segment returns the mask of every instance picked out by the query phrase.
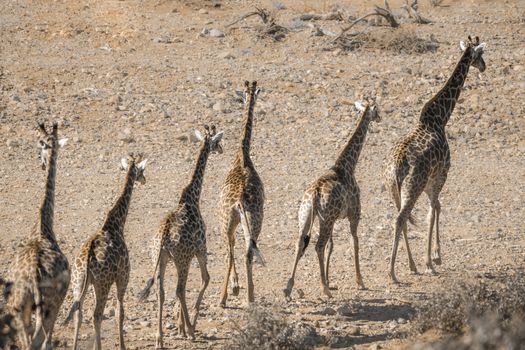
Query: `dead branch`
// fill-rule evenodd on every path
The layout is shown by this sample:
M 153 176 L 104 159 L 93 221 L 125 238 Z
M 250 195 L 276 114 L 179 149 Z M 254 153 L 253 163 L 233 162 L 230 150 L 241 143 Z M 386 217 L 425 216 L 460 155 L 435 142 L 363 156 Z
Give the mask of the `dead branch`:
M 335 11 L 337 12 L 333 12 L 326 14 L 303 14 L 297 17 L 296 19 L 304 21 L 308 21 L 327 20 L 332 20 L 343 21 L 345 20 L 342 13 L 339 11 Z
M 409 17 L 413 19 L 416 23 L 424 24 L 428 24 L 432 22 L 428 19 L 423 17 L 417 12 L 418 5 L 417 4 L 417 0 L 413 0 L 412 4 L 408 5 L 408 0 L 405 0 L 405 5 L 400 6 L 407 12 Z
M 247 18 L 252 16 L 260 14 L 257 12 L 259 11 L 254 11 L 249 13 L 248 13 L 242 16 L 238 19 L 231 23 L 226 25 L 225 27 L 229 27 Z
M 343 35 L 355 25 L 363 20 L 368 17 L 373 16 L 380 16 L 386 19 L 390 24 L 394 28 L 399 26 L 393 14 L 390 10 L 376 6 L 375 7 L 374 12 L 370 13 L 358 18 L 351 23 L 348 27 L 344 28 L 340 34 L 332 41 L 334 42 L 340 40 Z M 388 3 L 385 1 L 386 7 L 388 7 Z

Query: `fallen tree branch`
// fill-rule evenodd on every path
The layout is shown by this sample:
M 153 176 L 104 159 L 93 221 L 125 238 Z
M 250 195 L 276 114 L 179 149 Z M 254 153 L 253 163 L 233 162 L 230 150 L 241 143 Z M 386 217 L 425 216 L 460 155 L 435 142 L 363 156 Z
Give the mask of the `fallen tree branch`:
M 389 22 L 391 27 L 398 27 L 399 25 L 395 19 L 393 13 L 389 10 L 376 6 L 375 7 L 374 12 L 370 13 L 358 18 L 351 23 L 348 27 L 344 28 L 340 34 L 335 38 L 334 37 L 333 42 L 340 40 L 343 35 L 348 31 L 355 25 L 368 17 L 373 16 L 380 16 L 384 18 Z M 385 1 L 386 7 L 388 7 L 388 3 Z
M 432 23 L 432 21 L 428 19 L 421 16 L 417 11 L 417 0 L 413 0 L 412 4 L 408 6 L 408 0 L 405 0 L 405 4 L 401 6 L 408 14 L 409 17 L 413 19 L 417 23 L 423 24 L 427 24 Z

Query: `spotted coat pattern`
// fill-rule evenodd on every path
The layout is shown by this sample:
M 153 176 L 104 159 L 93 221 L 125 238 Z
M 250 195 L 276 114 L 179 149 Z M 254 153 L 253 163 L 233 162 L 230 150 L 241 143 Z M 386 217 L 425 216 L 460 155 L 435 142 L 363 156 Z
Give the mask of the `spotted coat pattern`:
M 389 269 L 389 277 L 393 282 L 397 282 L 394 269 L 399 239 L 402 231 L 407 250 L 410 268 L 415 274 L 417 270 L 409 247 L 407 233 L 407 221 L 412 221 L 411 212 L 422 192 L 426 193 L 430 202 L 428 218 L 429 225 L 428 232 L 426 263 L 427 273 L 435 273 L 431 256 L 433 227 L 436 227 L 436 245 L 434 249 L 434 263 L 441 264 L 441 259 L 439 235 L 439 217 L 441 206 L 439 199 L 439 195 L 445 183 L 450 165 L 450 151 L 446 136 L 445 127 L 453 111 L 468 73 L 470 65 L 478 68 L 482 73 L 485 69 L 485 63 L 482 57 L 485 44 L 480 44 L 477 36 L 474 42 L 469 36 L 464 52 L 450 77 L 442 89 L 424 105 L 416 127 L 393 146 L 387 161 L 384 174 L 384 182 L 392 197 L 398 211 L 394 225 L 395 229 Z
M 55 322 L 60 308 L 66 295 L 70 280 L 70 273 L 68 261 L 59 246 L 53 229 L 55 188 L 59 142 L 58 137 L 58 125 L 54 122 L 51 134 L 46 131 L 44 124 L 39 125 L 41 132 L 45 135 L 45 140 L 40 140 L 42 168 L 48 170 L 45 195 L 39 214 L 38 220 L 34 226 L 28 239 L 22 243 L 18 250 L 12 271 L 11 281 L 13 282 L 7 302 L 7 308 L 14 317 L 18 335 L 19 346 L 23 349 L 46 349 L 52 347 L 52 336 Z M 35 311 L 35 325 L 33 330 L 31 324 L 31 318 L 33 307 Z
M 222 132 L 216 134 L 213 125 L 211 131 L 206 125 L 206 131 L 197 161 L 195 169 L 190 182 L 183 190 L 177 207 L 162 220 L 158 233 L 153 241 L 153 251 L 155 258 L 155 268 L 154 277 L 149 280 L 146 287 L 140 294 L 140 299 L 145 300 L 149 294 L 150 290 L 156 279 L 158 283 L 158 315 L 156 342 L 156 348 L 163 348 L 163 331 L 162 327 L 163 307 L 165 298 L 164 283 L 164 277 L 167 264 L 170 260 L 174 262 L 177 270 L 177 281 L 176 294 L 180 304 L 180 308 L 178 328 L 180 334 L 194 338 L 194 332 L 201 302 L 210 279 L 207 267 L 207 254 L 205 224 L 201 215 L 199 203 L 205 168 L 210 153 L 222 153 L 222 147 L 220 143 L 222 136 Z M 186 299 L 186 285 L 191 261 L 195 256 L 198 260 L 202 281 L 201 288 L 193 308 L 193 314 L 190 322 Z
M 220 301 L 220 306 L 225 307 L 228 294 L 228 287 L 230 276 L 233 269 L 232 282 L 232 294 L 236 296 L 239 292 L 238 276 L 235 265 L 234 250 L 236 228 L 240 223 L 244 233 L 245 243 L 245 259 L 247 279 L 248 302 L 254 302 L 254 288 L 252 266 L 254 255 L 264 265 L 264 261 L 257 247 L 257 241 L 261 231 L 264 214 L 263 210 L 265 197 L 263 184 L 250 157 L 250 145 L 253 125 L 254 109 L 259 90 L 255 80 L 251 84 L 246 80 L 244 97 L 245 105 L 245 111 L 239 149 L 222 187 L 220 197 L 221 233 L 227 245 L 227 251 L 226 258 L 227 264 Z
M 82 305 L 89 286 L 93 285 L 95 293 L 95 307 L 93 315 L 93 325 L 95 332 L 94 349 L 101 349 L 101 324 L 105 306 L 111 286 L 115 283 L 117 290 L 117 298 L 118 306 L 117 313 L 119 340 L 120 349 L 125 349 L 123 334 L 124 306 L 124 298 L 130 274 L 130 263 L 124 235 L 124 229 L 135 182 L 145 183 L 144 171 L 145 161 L 139 163 L 140 159 L 130 156 L 124 187 L 115 204 L 106 216 L 102 229 L 84 242 L 74 263 L 73 284 L 73 294 L 74 302 L 66 322 L 69 322 L 74 316 L 75 320 L 75 328 L 73 349 L 77 349 L 78 335 L 82 321 Z
M 315 219 L 319 218 L 319 235 L 316 245 L 316 251 L 318 256 L 321 276 L 321 289 L 324 296 L 331 297 L 328 280 L 329 262 L 333 247 L 332 234 L 335 221 L 342 219 L 348 219 L 350 226 L 350 232 L 353 238 L 354 254 L 354 260 L 356 272 L 356 282 L 359 288 L 364 288 L 359 266 L 359 255 L 357 231 L 361 213 L 360 192 L 355 176 L 355 170 L 366 136 L 370 121 L 380 121 L 379 113 L 375 103 L 369 103 L 364 107 L 356 128 L 352 136 L 332 167 L 317 179 L 309 185 L 303 196 L 298 215 L 299 221 L 299 234 L 291 276 L 284 291 L 286 298 L 290 298 L 294 282 L 298 262 L 303 255 L 309 243 L 311 232 Z M 326 258 L 325 264 L 325 251 L 328 251 Z

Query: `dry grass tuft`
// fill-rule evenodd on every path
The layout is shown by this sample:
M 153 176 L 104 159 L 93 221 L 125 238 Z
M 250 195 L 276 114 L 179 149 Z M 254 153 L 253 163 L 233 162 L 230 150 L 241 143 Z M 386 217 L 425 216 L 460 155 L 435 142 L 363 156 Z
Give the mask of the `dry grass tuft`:
M 257 350 L 290 349 L 309 349 L 313 348 L 317 345 L 324 342 L 324 338 L 318 335 L 314 327 L 302 322 L 291 324 L 271 310 L 258 307 L 250 307 L 243 315 L 241 322 L 234 323 L 232 339 L 226 347 L 230 349 L 252 349 Z
M 522 272 L 513 274 L 503 274 L 498 277 L 486 277 L 476 281 L 451 283 L 452 289 L 438 293 L 427 303 L 419 308 L 414 323 L 414 330 L 419 333 L 432 329 L 437 329 L 453 337 L 435 344 L 418 345 L 414 349 L 494 349 L 498 348 L 517 349 L 525 349 L 519 344 L 525 344 L 525 280 L 525 276 Z
M 435 52 L 439 46 L 436 40 L 432 39 L 425 39 L 418 37 L 414 30 L 406 28 L 399 28 L 395 29 L 387 28 L 385 30 L 379 31 L 374 31 L 362 35 L 363 47 L 369 49 L 376 49 L 388 51 L 400 54 L 420 54 L 430 52 Z

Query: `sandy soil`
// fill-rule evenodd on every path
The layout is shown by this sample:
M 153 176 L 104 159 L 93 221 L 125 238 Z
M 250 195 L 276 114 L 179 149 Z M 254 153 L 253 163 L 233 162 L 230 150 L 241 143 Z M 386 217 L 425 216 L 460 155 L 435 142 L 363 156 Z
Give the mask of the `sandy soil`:
M 256 79 L 262 89 L 256 109 L 252 156 L 266 189 L 265 221 L 259 245 L 269 264 L 255 267 L 256 303 L 293 322 L 310 323 L 325 340 L 319 347 L 396 348 L 415 341 L 398 339 L 396 335 L 409 329 L 414 307 L 437 289 L 451 285 L 451 280 L 520 266 L 524 262 L 525 114 L 525 3 L 521 1 L 444 1 L 443 6 L 432 8 L 429 1 L 421 1 L 419 12 L 435 23 L 428 25 L 403 23 L 401 28 L 424 39 L 433 37 L 440 47 L 434 52 L 408 54 L 366 46 L 356 51 L 323 50 L 333 37 L 313 35 L 310 26 L 302 27 L 292 20 L 303 12 L 327 13 L 337 6 L 355 16 L 369 13 L 375 2 L 347 1 L 281 1 L 286 8 L 278 11 L 271 0 L 256 4 L 274 10 L 279 24 L 294 27 L 281 42 L 256 37 L 262 21 L 253 16 L 226 29 L 226 25 L 255 8 L 251 1 L 220 1 L 220 8 L 207 1 L 17 1 L 0 3 L 0 229 L 0 275 L 6 275 L 15 256 L 17 243 L 31 231 L 43 193 L 45 174 L 37 165 L 37 120 L 60 120 L 62 135 L 70 138 L 70 144 L 60 152 L 56 195 L 55 226 L 60 245 L 72 263 L 82 241 L 99 229 L 121 186 L 125 175 L 118 168 L 119 159 L 131 151 L 143 151 L 150 160 L 145 171 L 148 182 L 135 190 L 125 232 L 133 266 L 126 301 L 125 337 L 129 349 L 153 348 L 156 324 L 156 301 L 154 295 L 141 305 L 136 298 L 154 268 L 148 248 L 163 216 L 176 205 L 181 189 L 189 180 L 199 146 L 187 140 L 190 132 L 208 122 L 225 131 L 224 154 L 211 157 L 206 170 L 201 206 L 207 229 L 211 280 L 200 315 L 195 342 L 177 337 L 174 265 L 168 266 L 165 345 L 171 348 L 205 349 L 225 347 L 232 333 L 233 322 L 241 318 L 246 298 L 242 252 L 242 236 L 239 231 L 236 256 L 242 284 L 239 297 L 230 297 L 226 310 L 217 306 L 224 270 L 225 247 L 219 232 L 217 206 L 220 187 L 236 151 L 243 107 L 235 93 L 247 79 Z M 391 285 L 386 276 L 392 233 L 394 206 L 381 187 L 380 175 L 386 155 L 393 142 L 411 129 L 424 103 L 443 85 L 461 55 L 458 43 L 469 35 L 479 35 L 487 44 L 485 74 L 472 70 L 447 128 L 453 166 L 441 196 L 443 265 L 437 268 L 438 275 L 410 274 L 403 245 L 396 266 L 401 285 Z M 282 292 L 290 272 L 298 231 L 296 218 L 299 201 L 308 183 L 330 166 L 354 129 L 357 115 L 352 102 L 365 96 L 381 97 L 382 122 L 372 125 L 356 171 L 362 194 L 362 218 L 359 228 L 361 264 L 366 290 L 356 290 L 351 239 L 347 222 L 339 222 L 334 229 L 335 249 L 332 262 L 333 299 L 320 298 L 317 256 L 311 246 L 300 263 L 292 302 L 285 302 Z M 420 224 L 409 229 L 410 242 L 419 270 L 424 271 L 427 200 L 422 197 L 415 212 Z M 103 324 L 103 347 L 112 349 L 117 343 L 113 291 Z M 82 348 L 91 347 L 93 298 L 90 292 L 85 303 L 85 321 L 81 330 Z M 73 326 L 57 325 L 58 348 L 71 346 Z M 196 262 L 192 267 L 188 291 L 190 302 L 195 298 L 201 279 Z M 319 27 L 337 34 L 346 24 L 336 21 L 316 21 Z M 204 28 L 222 30 L 224 37 L 200 35 Z M 69 292 L 58 320 L 62 322 L 72 300 Z M 370 27 L 369 32 L 393 35 L 389 27 Z M 344 305 L 350 313 L 330 315 Z M 400 0 L 390 5 L 399 10 Z

